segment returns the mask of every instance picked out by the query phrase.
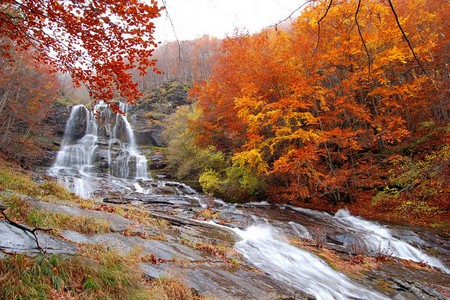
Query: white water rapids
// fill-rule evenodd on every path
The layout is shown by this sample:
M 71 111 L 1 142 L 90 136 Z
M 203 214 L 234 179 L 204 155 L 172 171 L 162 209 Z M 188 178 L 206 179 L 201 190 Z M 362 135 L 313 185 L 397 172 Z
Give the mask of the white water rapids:
M 396 237 L 394 237 L 391 230 L 385 226 L 351 215 L 349 211 L 344 209 L 339 210 L 334 216 L 327 213 L 300 208 L 290 207 L 292 209 L 307 214 L 316 216 L 325 222 L 329 222 L 331 225 L 349 232 L 365 249 L 363 249 L 375 255 L 380 254 L 423 263 L 439 269 L 450 275 L 450 270 L 438 259 L 428 255 L 422 250 L 407 243 Z
M 318 300 L 365 299 L 369 300 L 388 299 L 388 297 L 358 283 L 354 282 L 343 274 L 334 270 L 324 261 L 315 255 L 307 251 L 291 245 L 280 229 L 272 226 L 268 222 L 250 226 L 245 229 L 232 228 L 209 221 L 208 223 L 224 229 L 233 231 L 241 240 L 235 244 L 235 249 L 256 267 L 280 281 L 315 296 Z M 292 209 L 323 217 L 324 222 L 331 221 L 336 228 L 343 228 L 353 233 L 355 237 L 363 239 L 368 250 L 374 249 L 384 254 L 418 262 L 422 262 L 448 273 L 448 268 L 437 259 L 426 254 L 421 250 L 399 239 L 393 237 L 387 228 L 377 224 L 352 215 L 346 210 L 340 210 L 334 216 L 321 212 L 292 207 Z M 297 235 L 304 238 L 311 239 L 311 235 L 304 226 L 293 222 L 289 222 Z
M 385 296 L 376 292 L 372 291 L 361 285 L 353 282 L 343 274 L 333 270 L 328 264 L 309 252 L 293 246 L 288 243 L 280 232 L 275 228 L 267 224 L 251 226 L 244 230 L 234 229 L 234 232 L 243 239 L 235 245 L 235 249 L 258 268 L 270 274 L 275 278 L 309 294 L 313 295 L 319 300 L 369 299 L 367 300 L 390 299 Z
M 371 289 L 353 281 L 342 273 L 335 271 L 324 261 L 315 255 L 307 251 L 291 245 L 280 230 L 267 223 L 252 225 L 243 230 L 238 228 L 232 228 L 210 221 L 206 223 L 234 232 L 241 240 L 235 244 L 234 248 L 256 267 L 280 281 L 316 297 L 317 300 L 347 300 L 351 299 L 370 300 L 385 300 L 390 298 Z
M 440 269 L 450 275 L 450 270 L 440 261 L 436 258 L 430 256 L 421 250 L 393 236 L 391 232 L 388 228 L 352 215 L 346 210 L 339 210 L 334 217 L 335 221 L 345 228 L 355 232 L 355 236 L 356 236 L 362 239 L 369 252 L 375 253 L 379 252 L 381 254 L 424 263 L 430 266 Z

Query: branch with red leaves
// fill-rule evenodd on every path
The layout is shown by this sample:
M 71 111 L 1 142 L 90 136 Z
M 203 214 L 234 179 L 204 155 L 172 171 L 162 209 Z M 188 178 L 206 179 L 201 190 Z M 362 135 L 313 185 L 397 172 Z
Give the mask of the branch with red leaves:
M 89 89 L 91 97 L 97 100 L 103 100 L 111 104 L 114 97 L 120 97 L 131 104 L 141 96 L 136 85 L 129 70 L 136 68 L 144 75 L 149 68 L 157 72 L 152 54 L 157 45 L 153 35 L 155 30 L 153 19 L 159 17 L 162 9 L 156 1 L 128 0 L 113 0 L 95 1 L 73 0 L 64 1 L 52 0 L 5 0 L 0 5 L 0 39 L 7 41 L 12 41 L 12 49 L 0 47 L 0 56 L 10 57 L 10 50 L 20 50 L 35 49 L 34 56 L 37 63 L 45 63 L 51 65 L 55 71 L 69 72 L 77 86 L 83 84 Z

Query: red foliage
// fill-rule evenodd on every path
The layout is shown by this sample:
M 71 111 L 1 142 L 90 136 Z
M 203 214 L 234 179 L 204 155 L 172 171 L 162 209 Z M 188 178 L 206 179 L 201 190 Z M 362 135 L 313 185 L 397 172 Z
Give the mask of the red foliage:
M 65 1 L 49 0 L 14 1 L 7 0 L 0 3 L 0 38 L 2 42 L 0 49 L 0 56 L 13 60 L 11 53 L 13 48 L 22 50 L 35 49 L 32 53 L 37 64 L 44 63 L 51 65 L 52 69 L 70 73 L 75 83 L 79 85 L 83 84 L 87 86 L 93 98 L 110 102 L 113 98 L 115 92 L 131 103 L 138 99 L 139 95 L 137 84 L 132 81 L 132 77 L 129 71 L 133 68 L 137 68 L 144 74 L 148 67 L 154 67 L 155 62 L 151 57 L 153 51 L 156 46 L 153 35 L 155 28 L 152 20 L 158 16 L 161 9 L 155 0 L 147 2 L 136 0 L 119 1 L 115 0 L 94 1 L 74 0 Z M 11 44 L 4 44 L 7 39 L 12 40 Z
M 38 159 L 43 157 L 43 150 L 46 138 L 50 131 L 44 120 L 51 113 L 51 108 L 50 104 L 56 96 L 58 86 L 54 83 L 58 81 L 46 66 L 39 67 L 35 66 L 28 52 L 19 52 L 11 54 L 10 58 L 15 62 L 6 62 L 4 58 L 0 57 L 0 62 L 3 76 L 0 77 L 0 150 L 25 165 Z

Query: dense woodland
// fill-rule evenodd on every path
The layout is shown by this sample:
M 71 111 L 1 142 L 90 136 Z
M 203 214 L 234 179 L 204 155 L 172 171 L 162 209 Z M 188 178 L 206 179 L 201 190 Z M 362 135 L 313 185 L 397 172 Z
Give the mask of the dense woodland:
M 240 31 L 223 40 L 206 36 L 194 41 L 171 42 L 144 54 L 153 54 L 152 60 L 146 58 L 138 69 L 125 62 L 122 66 L 101 67 L 101 74 L 115 69 L 111 81 L 125 71 L 128 79 L 135 78 L 134 95 L 140 96 L 168 81 L 175 81 L 192 86 L 189 92 L 190 105 L 180 107 L 163 122 L 169 168 L 176 179 L 197 183 L 205 192 L 234 201 L 264 200 L 325 209 L 336 209 L 344 205 L 363 215 L 413 222 L 425 225 L 443 225 L 450 215 L 449 182 L 450 149 L 449 145 L 449 10 L 446 1 L 419 0 L 415 1 L 397 0 L 390 6 L 390 1 L 316 1 L 307 6 L 296 20 L 281 29 L 276 26 L 253 35 Z M 16 42 L 2 30 L 0 94 L 0 148 L 3 155 L 28 166 L 52 146 L 52 115 L 57 107 L 84 100 L 76 88 L 83 84 L 85 74 L 77 79 L 75 70 L 76 87 L 67 83 L 67 75 L 55 74 L 55 67 L 34 59 L 40 47 L 15 47 Z M 88 80 L 85 86 L 91 97 L 98 98 L 106 91 L 106 99 L 133 101 L 131 93 L 116 88 L 126 88 L 126 84 L 106 84 L 97 90 L 91 86 L 103 79 L 96 77 Z M 150 71 L 144 76 L 143 67 L 149 67 Z M 155 8 L 149 18 L 158 15 Z
M 190 93 L 193 106 L 180 108 L 169 120 L 166 131 L 171 158 L 181 179 L 196 175 L 204 191 L 238 201 L 257 199 L 330 209 L 346 205 L 363 214 L 412 221 L 425 224 L 438 219 L 445 220 L 449 215 L 449 85 L 449 54 L 448 5 L 443 1 L 395 1 L 395 11 L 384 1 L 362 1 L 318 2 L 304 10 L 298 19 L 286 30 L 270 29 L 255 35 L 239 34 L 223 40 L 212 62 L 212 72 L 208 79 L 197 83 Z
M 299 277 L 305 268 L 315 268 L 326 277 L 314 277 L 306 270 L 308 288 L 323 279 L 326 290 L 346 291 L 352 280 L 398 298 L 442 299 L 449 295 L 447 275 L 427 266 L 427 255 L 413 261 L 392 253 L 391 243 L 410 241 L 433 256 L 440 254 L 447 265 L 450 210 L 450 10 L 447 0 L 308 0 L 298 9 L 300 16 L 275 24 L 254 35 L 239 30 L 223 40 L 207 36 L 194 40 L 158 44 L 153 35 L 156 29 L 154 22 L 164 8 L 154 0 L 4 0 L 0 2 L 0 239 L 0 299 L 215 299 L 215 293 L 226 290 L 251 298 L 245 291 L 279 299 L 312 299 L 289 283 L 286 298 L 284 282 L 276 275 L 278 263 L 290 267 L 279 269 Z M 59 149 L 71 107 L 82 102 L 90 109 L 102 99 L 114 112 L 121 113 L 119 101 L 132 104 L 130 121 L 150 140 L 142 150 L 155 179 L 168 178 L 167 186 L 145 177 L 121 186 L 107 174 L 99 176 L 96 199 L 79 198 L 46 173 Z M 304 214 L 308 236 L 297 234 L 297 213 L 283 206 L 249 205 L 249 209 L 212 201 L 210 195 L 232 202 L 262 201 L 330 211 L 347 208 L 352 215 L 407 224 L 407 226 L 377 226 L 381 240 L 370 224 L 377 246 L 373 252 L 366 244 L 364 233 L 350 227 L 337 225 L 326 213 L 314 211 L 314 221 Z M 254 222 L 253 218 L 265 219 L 271 216 L 257 236 L 270 234 L 268 238 L 249 240 L 249 247 L 263 254 L 276 252 L 267 270 L 238 250 L 236 240 L 213 228 L 212 222 L 231 227 L 235 233 Z M 208 286 L 204 296 L 176 270 L 190 268 L 189 274 Z M 200 198 L 180 195 L 178 182 L 186 183 L 205 194 Z M 295 237 L 268 225 L 275 219 L 296 231 Z M 298 259 L 296 249 L 314 254 L 312 264 Z M 49 240 L 62 242 L 64 246 L 47 247 L 41 242 L 47 233 Z M 400 238 L 388 232 L 387 227 L 407 228 Z M 63 231 L 73 232 L 80 240 L 64 236 Z M 353 235 L 362 235 L 363 246 Z M 196 204 L 184 206 L 189 197 Z M 98 140 L 93 148 L 107 142 Z

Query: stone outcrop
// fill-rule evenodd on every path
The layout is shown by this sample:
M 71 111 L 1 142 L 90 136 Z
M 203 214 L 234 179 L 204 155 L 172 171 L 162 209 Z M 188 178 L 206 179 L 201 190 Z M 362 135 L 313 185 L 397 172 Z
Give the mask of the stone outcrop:
M 164 84 L 160 87 L 150 91 L 147 91 L 141 99 L 131 108 L 130 113 L 131 115 L 129 119 L 134 129 L 136 138 L 136 143 L 140 145 L 158 146 L 162 146 L 163 142 L 161 138 L 161 124 L 165 118 L 174 112 L 178 106 L 187 105 L 187 94 L 189 86 L 173 81 Z

